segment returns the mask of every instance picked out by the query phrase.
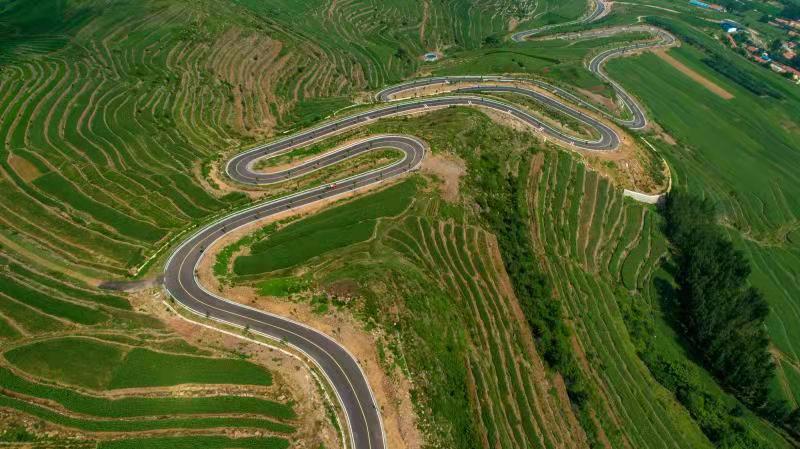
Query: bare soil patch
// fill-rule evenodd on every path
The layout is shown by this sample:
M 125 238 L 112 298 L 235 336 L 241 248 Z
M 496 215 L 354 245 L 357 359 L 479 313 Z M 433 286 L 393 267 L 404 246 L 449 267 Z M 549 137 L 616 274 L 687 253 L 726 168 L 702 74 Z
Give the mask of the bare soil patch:
M 727 101 L 735 97 L 733 95 L 716 84 L 712 81 L 704 77 L 668 54 L 666 50 L 657 50 L 653 52 L 660 58 L 676 69 L 715 94 Z
M 7 160 L 9 164 L 18 176 L 27 182 L 31 182 L 41 176 L 40 171 L 35 166 L 25 159 L 12 154 L 10 154 Z
M 438 186 L 443 199 L 450 202 L 455 202 L 459 199 L 460 189 L 460 179 L 466 174 L 466 166 L 463 160 L 451 154 L 428 154 L 422 163 L 422 172 L 434 175 L 442 181 Z
M 160 285 L 163 281 L 163 275 L 160 275 L 153 278 L 129 281 L 121 280 L 104 281 L 99 284 L 97 288 L 108 290 L 130 292 L 154 287 Z
M 425 37 L 426 26 L 429 19 L 429 1 L 425 0 L 423 2 L 423 13 L 419 30 L 419 38 L 420 42 L 424 43 Z

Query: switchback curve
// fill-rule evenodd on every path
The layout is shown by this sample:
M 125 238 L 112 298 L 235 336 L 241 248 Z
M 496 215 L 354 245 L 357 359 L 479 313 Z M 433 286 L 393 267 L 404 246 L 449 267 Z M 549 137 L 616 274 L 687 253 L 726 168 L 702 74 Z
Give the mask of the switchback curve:
M 164 285 L 171 297 L 195 314 L 235 326 L 247 328 L 251 331 L 283 342 L 301 352 L 319 368 L 333 389 L 346 417 L 350 443 L 353 449 L 385 449 L 385 440 L 380 413 L 367 380 L 357 360 L 343 346 L 328 335 L 292 320 L 227 300 L 205 289 L 196 277 L 196 270 L 207 249 L 229 232 L 287 210 L 345 194 L 401 175 L 417 168 L 425 155 L 425 144 L 413 136 L 393 135 L 374 136 L 336 150 L 287 170 L 268 174 L 255 171 L 252 164 L 258 159 L 283 153 L 351 127 L 359 126 L 379 118 L 451 106 L 473 106 L 487 108 L 509 115 L 566 144 L 589 151 L 608 151 L 616 149 L 619 144 L 619 135 L 603 122 L 551 97 L 530 89 L 511 86 L 480 86 L 462 89 L 454 95 L 394 103 L 332 121 L 279 140 L 248 150 L 233 157 L 226 166 L 227 175 L 238 183 L 250 185 L 268 184 L 297 177 L 322 167 L 338 163 L 347 158 L 380 148 L 394 148 L 403 152 L 403 157 L 394 163 L 332 183 L 309 189 L 251 207 L 224 217 L 206 226 L 185 240 L 173 253 L 166 263 Z M 489 98 L 463 94 L 486 90 L 511 92 L 529 97 L 556 108 L 595 129 L 600 137 L 595 140 L 587 140 L 568 135 L 552 127 L 514 105 Z M 415 81 L 386 89 L 377 95 L 381 101 L 388 101 L 396 93 L 428 83 L 454 82 L 453 77 Z M 629 128 L 646 124 L 637 118 L 637 109 L 644 121 L 644 113 L 629 96 L 630 102 L 623 100 L 633 113 Z M 595 58 L 596 73 L 602 77 L 602 62 L 619 54 L 612 49 Z M 558 96 L 575 100 L 583 106 L 589 105 L 568 92 L 545 83 Z

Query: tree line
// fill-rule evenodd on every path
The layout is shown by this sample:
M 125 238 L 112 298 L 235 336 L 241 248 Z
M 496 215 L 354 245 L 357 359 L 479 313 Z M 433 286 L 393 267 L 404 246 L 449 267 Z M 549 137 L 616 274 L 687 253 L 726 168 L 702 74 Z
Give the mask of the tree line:
M 663 210 L 666 221 L 665 232 L 671 243 L 677 268 L 675 277 L 680 311 L 685 333 L 710 372 L 742 401 L 754 408 L 763 410 L 768 404 L 769 384 L 774 375 L 775 365 L 768 350 L 770 342 L 765 322 L 770 309 L 762 293 L 747 283 L 751 268 L 743 253 L 735 247 L 722 228 L 715 220 L 715 207 L 711 201 L 683 192 L 673 192 L 667 196 Z

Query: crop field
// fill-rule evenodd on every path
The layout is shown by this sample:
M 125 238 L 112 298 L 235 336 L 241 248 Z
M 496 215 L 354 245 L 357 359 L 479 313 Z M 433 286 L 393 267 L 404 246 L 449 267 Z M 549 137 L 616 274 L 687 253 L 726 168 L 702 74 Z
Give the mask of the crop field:
M 470 399 L 477 411 L 481 425 L 479 437 L 491 447 L 574 447 L 586 444 L 582 432 L 577 432 L 575 419 L 554 389 L 563 388 L 553 379 L 548 379 L 527 334 L 517 305 L 510 297 L 508 282 L 497 268 L 499 261 L 493 236 L 477 227 L 412 215 L 392 226 L 386 235 L 385 244 L 402 254 L 407 262 L 420 267 L 445 292 L 456 298 L 458 308 L 462 308 L 462 322 L 467 330 L 467 377 L 475 384 L 468 389 L 475 391 Z M 547 388 L 554 381 L 556 386 Z
M 613 446 L 656 447 L 713 447 L 687 412 L 664 387 L 658 383 L 640 357 L 641 351 L 630 335 L 637 330 L 631 327 L 627 310 L 638 303 L 638 320 L 647 320 L 646 309 L 658 309 L 659 298 L 653 287 L 652 280 L 662 258 L 667 255 L 667 243 L 660 229 L 660 216 L 652 210 L 622 198 L 622 192 L 565 153 L 537 155 L 530 183 L 529 201 L 531 209 L 536 211 L 532 229 L 558 295 L 563 301 L 576 335 L 576 350 L 584 359 L 583 368 L 588 371 L 602 405 L 597 412 L 598 419 Z M 752 426 L 765 447 L 787 447 L 771 428 L 751 415 L 747 415 L 747 425 Z M 688 357 L 678 343 L 674 333 L 661 330 L 653 341 L 682 358 Z M 711 378 L 703 372 L 704 379 Z
M 479 227 L 451 217 L 452 211 L 445 212 L 448 205 L 428 194 L 418 195 L 412 208 L 399 216 L 380 218 L 374 239 L 367 243 L 353 243 L 313 261 L 322 266 L 328 265 L 327 260 L 353 259 L 347 266 L 317 274 L 330 282 L 359 273 L 357 282 L 372 285 L 382 279 L 397 295 L 372 302 L 363 313 L 382 325 L 389 318 L 383 311 L 399 301 L 403 311 L 400 316 L 399 337 L 388 337 L 387 348 L 402 345 L 403 356 L 394 352 L 392 358 L 399 368 L 412 374 L 414 379 L 428 379 L 419 388 L 419 406 L 433 410 L 432 424 L 452 447 L 472 448 L 487 444 L 493 447 L 516 448 L 579 447 L 586 444 L 563 394 L 561 381 L 547 374 L 530 338 L 502 268 L 494 237 Z M 359 199 L 292 224 L 310 229 L 317 218 L 353 209 Z M 288 284 L 291 278 L 261 281 L 258 285 Z M 394 188 L 364 198 L 376 197 Z
M 387 0 L 227 0 L 115 2 L 113 9 L 101 0 L 0 0 L 0 399 L 2 440 L 17 428 L 20 442 L 105 448 L 289 448 L 305 437 L 307 422 L 281 376 L 237 352 L 188 342 L 146 312 L 159 293 L 131 295 L 95 289 L 101 280 L 154 275 L 178 237 L 192 227 L 247 204 L 250 198 L 219 179 L 219 166 L 231 153 L 367 103 L 378 88 L 419 75 L 514 73 L 545 78 L 591 100 L 613 100 L 613 89 L 585 70 L 586 56 L 643 36 L 632 34 L 592 40 L 509 43 L 510 31 L 575 20 L 594 6 L 583 0 Z M 378 132 L 410 133 L 425 139 L 436 156 L 458 157 L 455 199 L 446 199 L 439 174 L 422 174 L 302 219 L 265 228 L 222 250 L 212 270 L 221 279 L 277 301 L 309 301 L 322 320 L 331 310 L 350 312 L 379 342 L 376 352 L 385 371 L 408 379 L 421 433 L 432 448 L 712 448 L 715 443 L 702 408 L 685 400 L 650 351 L 687 370 L 705 405 L 721 403 L 763 448 L 788 448 L 780 433 L 719 388 L 682 345 L 666 295 L 672 282 L 659 213 L 625 199 L 617 186 L 570 155 L 541 144 L 536 137 L 500 125 L 475 109 L 451 108 L 416 117 L 392 118 L 341 134 L 337 142 Z M 679 0 L 620 3 L 598 25 L 617 25 L 664 16 L 686 42 L 668 55 L 734 96 L 726 100 L 653 53 L 610 61 L 606 71 L 639 98 L 658 127 L 644 133 L 670 165 L 675 184 L 718 201 L 728 233 L 753 264 L 752 279 L 773 307 L 767 322 L 779 371 L 771 392 L 795 410 L 800 403 L 800 211 L 797 143 L 800 139 L 798 90 L 743 60 L 731 58 L 735 76 L 703 61 L 719 43 L 707 33 L 720 14 L 692 9 Z M 570 347 L 588 384 L 588 415 L 572 394 L 570 379 L 547 366 L 547 350 L 521 308 L 487 215 L 486 195 L 505 193 L 503 182 L 525 176 L 536 264 L 546 273 L 571 334 Z M 399 154 L 389 150 L 355 158 L 305 177 L 249 193 L 268 197 L 331 181 L 396 160 Z M 329 140 L 262 163 L 267 168 L 283 166 L 332 148 Z M 329 301 L 330 287 L 343 282 L 353 287 L 348 301 Z M 547 109 L 543 114 L 586 136 L 587 129 Z M 438 51 L 444 59 L 427 64 L 420 55 Z M 557 31 L 578 30 L 588 25 L 572 24 Z M 772 98 L 752 93 L 763 88 Z
M 791 379 L 795 379 L 800 358 L 800 325 L 800 300 L 796 293 L 797 277 L 800 272 L 800 248 L 793 237 L 800 223 L 800 205 L 796 193 L 800 181 L 791 168 L 799 164 L 796 142 L 800 141 L 800 130 L 795 126 L 800 96 L 795 89 L 786 89 L 782 82 L 774 87 L 787 97 L 782 102 L 759 97 L 701 63 L 701 54 L 695 47 L 685 46 L 669 52 L 673 57 L 734 94 L 734 98 L 725 100 L 686 78 L 664 61 L 652 55 L 613 61 L 608 66 L 609 73 L 619 79 L 643 100 L 664 129 L 678 142 L 677 146 L 659 145 L 676 176 L 676 183 L 693 191 L 706 193 L 719 204 L 731 236 L 747 254 L 753 268 L 752 282 L 764 292 L 772 308 L 768 321 L 769 333 L 783 363 L 779 364 L 779 378 L 784 381 L 775 389 L 796 405 L 800 395 Z M 755 72 L 753 76 L 769 78 L 770 73 Z
M 432 68 L 433 74 L 442 75 L 507 74 L 535 75 L 562 85 L 584 89 L 607 96 L 613 95 L 611 89 L 584 68 L 584 59 L 587 54 L 621 42 L 639 40 L 643 37 L 635 32 L 604 38 L 583 40 L 572 42 L 552 40 L 518 43 L 502 42 L 496 46 L 467 50 L 456 53 L 452 59 L 446 59 Z
M 157 320 L 132 310 L 127 296 L 98 291 L 64 275 L 44 268 L 17 255 L 0 251 L 0 270 L 3 288 L 0 292 L 0 383 L 3 387 L 0 404 L 5 411 L 3 426 L 25 422 L 39 429 L 60 426 L 47 436 L 31 436 L 20 441 L 60 446 L 70 438 L 90 444 L 115 438 L 114 444 L 127 444 L 119 438 L 135 431 L 141 447 L 157 447 L 166 436 L 191 438 L 198 431 L 211 441 L 225 441 L 216 436 L 221 428 L 235 428 L 250 438 L 246 443 L 286 447 L 295 432 L 297 417 L 292 405 L 274 399 L 272 374 L 260 366 L 217 350 L 210 351 L 190 345 L 168 330 Z M 192 385 L 199 390 L 178 392 L 168 387 Z M 270 437 L 256 437 L 258 432 L 266 432 Z M 151 443 L 150 438 L 156 435 L 161 437 Z M 208 394 L 217 389 L 222 394 Z
M 652 377 L 638 356 L 628 336 L 617 301 L 647 278 L 649 271 L 666 252 L 666 245 L 650 244 L 650 240 L 663 239 L 652 227 L 652 211 L 626 203 L 618 190 L 565 153 L 537 155 L 538 170 L 531 172 L 529 200 L 536 218 L 532 225 L 534 237 L 545 258 L 555 289 L 575 327 L 575 349 L 583 358 L 583 369 L 587 370 L 602 405 L 596 412 L 601 428 L 614 447 L 711 447 L 708 442 L 686 413 Z
M 495 238 L 476 221 L 472 211 L 440 199 L 429 178 L 415 176 L 376 193 L 333 206 L 311 216 L 288 224 L 259 241 L 248 240 L 249 256 L 238 256 L 232 265 L 237 268 L 243 260 L 259 260 L 270 265 L 267 273 L 249 275 L 235 279 L 257 289 L 260 293 L 293 301 L 306 297 L 313 307 L 326 286 L 349 282 L 359 286 L 355 303 L 336 304 L 336 309 L 347 307 L 370 328 L 384 329 L 377 351 L 386 370 L 415 379 L 412 397 L 427 437 L 433 443 L 455 448 L 498 447 L 513 448 L 586 447 L 586 439 L 566 398 L 562 379 L 547 371 L 537 351 L 502 265 Z M 495 125 L 481 112 L 461 108 L 432 112 L 424 117 L 388 119 L 363 131 L 401 133 L 412 131 L 429 141 L 435 152 L 450 152 L 477 158 L 483 152 L 499 153 L 513 162 L 532 142 L 530 135 Z M 330 239 L 326 233 L 332 230 L 338 234 L 363 218 L 370 220 L 369 239 Z M 302 253 L 303 257 L 281 258 L 283 241 L 292 242 L 292 255 Z M 323 316 L 332 308 L 315 308 Z M 299 241 L 304 241 L 302 251 L 297 251 Z
M 232 447 L 244 449 L 284 449 L 290 446 L 287 442 L 279 438 L 233 438 L 213 436 L 195 436 L 191 437 L 156 438 L 148 439 L 127 439 L 101 443 L 97 449 L 192 449 L 200 447 L 208 449 L 224 449 Z
M 101 4 L 46 1 L 29 10 L 16 2 L 4 2 L 2 17 L 9 55 L 0 74 L 0 131 L 4 144 L 0 150 L 2 235 L 30 251 L 51 253 L 58 264 L 99 277 L 123 276 L 141 265 L 146 257 L 184 227 L 245 201 L 240 194 L 223 195 L 205 175 L 210 162 L 220 152 L 255 141 L 283 124 L 298 126 L 297 116 L 316 120 L 349 103 L 348 94 L 402 79 L 417 68 L 417 56 L 425 51 L 420 39 L 449 45 L 456 41 L 465 48 L 477 47 L 487 35 L 504 30 L 511 16 L 525 16 L 531 5 L 503 1 L 430 3 L 424 18 L 397 3 L 375 5 L 369 2 L 353 1 L 329 5 L 318 2 L 257 3 L 245 1 L 228 3 L 151 1 L 116 6 L 96 15 Z M 310 22 L 299 28 L 295 17 L 304 17 Z M 362 36 L 363 44 L 356 43 L 355 34 Z M 25 37 L 39 39 L 25 45 Z M 367 22 L 373 29 L 360 29 Z
M 98 440 L 106 447 L 256 446 L 285 447 L 299 425 L 291 405 L 274 399 L 270 372 L 226 352 L 196 348 L 164 328 L 162 323 L 133 308 L 127 295 L 102 292 L 91 286 L 102 280 L 152 274 L 159 261 L 146 265 L 151 255 L 163 257 L 175 237 L 192 226 L 247 203 L 245 195 L 224 191 L 212 177 L 211 169 L 226 153 L 259 142 L 283 130 L 309 124 L 353 103 L 355 94 L 405 78 L 419 68 L 421 53 L 440 48 L 477 49 L 489 35 L 505 32 L 511 20 L 523 20 L 533 14 L 534 3 L 502 0 L 426 2 L 424 10 L 399 2 L 270 2 L 230 2 L 155 0 L 116 3 L 112 9 L 104 1 L 45 0 L 37 3 L 5 0 L 0 1 L 0 310 L 0 367 L 3 378 L 2 407 L 23 422 L 60 426 L 49 442 L 55 446 L 77 434 L 91 445 Z M 211 397 L 199 392 L 176 396 L 173 388 L 187 385 L 232 393 Z M 271 437 L 231 441 L 217 434 L 225 426 L 244 437 L 267 434 Z M 353 171 L 375 163 L 374 159 L 350 161 Z M 333 174 L 321 171 L 316 178 L 299 180 L 307 186 Z M 136 431 L 136 441 L 107 441 Z M 270 400 L 252 399 L 265 391 Z
M 253 243 L 249 255 L 237 257 L 232 268 L 236 275 L 250 275 L 284 269 L 306 262 L 311 258 L 329 251 L 367 240 L 373 235 L 377 219 L 398 214 L 404 211 L 411 202 L 415 189 L 414 182 L 407 181 L 373 195 L 358 199 L 340 207 L 317 214 L 307 219 L 288 225 L 282 229 L 269 235 L 266 239 Z

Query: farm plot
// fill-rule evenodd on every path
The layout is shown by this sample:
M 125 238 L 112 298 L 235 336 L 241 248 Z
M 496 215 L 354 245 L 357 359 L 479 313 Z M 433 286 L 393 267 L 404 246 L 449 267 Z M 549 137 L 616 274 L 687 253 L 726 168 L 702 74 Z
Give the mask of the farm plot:
M 377 218 L 401 214 L 410 205 L 416 187 L 413 181 L 407 181 L 375 194 L 360 198 L 341 206 L 289 225 L 279 231 L 273 233 L 263 240 L 252 244 L 250 255 L 237 257 L 234 262 L 233 272 L 238 275 L 250 275 L 289 268 L 332 250 L 367 240 L 373 235 Z
M 449 447 L 560 448 L 587 447 L 586 438 L 570 407 L 561 378 L 548 372 L 542 363 L 503 268 L 494 237 L 468 218 L 467 210 L 440 200 L 421 179 L 411 179 L 395 186 L 331 208 L 295 222 L 270 235 L 264 245 L 283 232 L 295 243 L 298 232 L 313 238 L 322 228 L 337 231 L 346 228 L 341 219 L 354 216 L 375 220 L 371 207 L 380 205 L 381 216 L 373 223 L 369 241 L 350 240 L 322 252 L 317 242 L 313 258 L 307 257 L 281 265 L 278 278 L 271 274 L 237 279 L 251 284 L 266 295 L 286 297 L 282 301 L 307 300 L 316 305 L 321 292 L 345 282 L 358 287 L 348 294 L 356 298 L 345 303 L 333 301 L 337 310 L 347 306 L 371 328 L 378 326 L 384 335 L 377 349 L 386 371 L 398 370 L 414 380 L 413 398 L 425 421 L 421 427 L 435 429 L 428 437 Z M 268 246 L 261 257 L 270 257 L 275 246 Z M 335 309 L 318 309 L 323 315 Z
M 599 422 L 613 447 L 712 447 L 695 417 L 675 399 L 671 392 L 658 383 L 643 360 L 642 340 L 650 341 L 672 360 L 688 363 L 688 356 L 669 326 L 659 303 L 662 299 L 653 284 L 653 279 L 667 253 L 667 243 L 660 229 L 660 216 L 653 210 L 624 199 L 621 192 L 606 180 L 595 176 L 566 153 L 546 153 L 541 155 L 540 167 L 530 179 L 529 204 L 534 213 L 532 231 L 554 286 L 555 293 L 561 300 L 575 332 L 575 349 L 583 360 L 582 368 L 587 372 L 602 406 L 596 411 Z M 763 441 L 766 447 L 788 447 L 777 432 L 751 413 L 739 418 L 752 432 L 752 439 Z M 706 388 L 730 407 L 735 407 L 735 400 L 721 392 L 709 375 L 697 367 Z M 643 334 L 638 324 L 652 320 L 656 330 Z
M 390 227 L 383 243 L 404 255 L 409 262 L 423 268 L 423 272 L 455 299 L 454 306 L 462 310 L 467 330 L 467 378 L 472 380 L 470 400 L 482 423 L 479 438 L 492 447 L 575 447 L 585 445 L 585 438 L 581 432 L 570 431 L 577 423 L 563 401 L 564 397 L 548 390 L 547 383 L 555 382 L 554 389 L 564 388 L 554 379 L 547 380 L 542 363 L 536 354 L 504 272 L 498 270 L 499 256 L 493 236 L 477 227 L 412 215 Z
M 720 206 L 723 222 L 730 226 L 730 236 L 747 255 L 753 270 L 751 282 L 763 292 L 772 309 L 768 319 L 768 332 L 781 357 L 797 365 L 800 355 L 796 342 L 800 340 L 800 303 L 796 293 L 797 274 L 800 269 L 800 248 L 795 237 L 800 209 L 796 193 L 800 182 L 795 171 L 789 169 L 800 164 L 796 149 L 800 131 L 795 125 L 797 115 L 796 104 L 800 100 L 795 89 L 783 89 L 782 84 L 775 86 L 787 100 L 779 101 L 757 96 L 702 63 L 703 54 L 693 46 L 669 50 L 673 57 L 733 94 L 735 98 L 723 99 L 699 85 L 681 81 L 678 71 L 654 55 L 645 55 L 631 59 L 611 61 L 608 67 L 609 74 L 619 80 L 644 101 L 662 126 L 678 143 L 674 146 L 661 143 L 659 147 L 675 173 L 677 186 L 709 196 Z M 775 389 L 791 403 L 797 403 L 797 391 L 790 389 Z M 755 71 L 751 75 L 771 86 L 770 74 Z M 750 74 L 751 67 L 743 67 Z
M 711 447 L 699 428 L 668 392 L 656 382 L 638 356 L 629 336 L 617 302 L 626 295 L 621 285 L 634 289 L 648 270 L 644 265 L 655 264 L 666 252 L 666 246 L 650 245 L 650 240 L 663 239 L 650 224 L 655 212 L 632 204 L 626 204 L 620 191 L 565 153 L 544 153 L 540 171 L 533 173 L 530 182 L 529 202 L 535 217 L 532 226 L 533 236 L 542 253 L 557 296 L 562 302 L 575 331 L 575 349 L 582 359 L 582 366 L 603 406 L 595 411 L 600 425 L 614 447 Z M 661 253 L 652 253 L 655 247 Z
M 56 425 L 60 430 L 45 436 L 38 432 L 27 437 L 40 443 L 63 448 L 76 435 L 88 444 L 115 438 L 114 444 L 124 445 L 128 433 L 133 432 L 146 448 L 150 436 L 184 438 L 192 442 L 196 432 L 216 445 L 228 440 L 219 429 L 235 427 L 248 445 L 262 444 L 266 447 L 285 447 L 294 437 L 299 422 L 293 406 L 275 399 L 272 374 L 259 365 L 218 351 L 197 348 L 167 330 L 155 319 L 133 311 L 125 296 L 98 291 L 64 275 L 41 267 L 34 262 L 0 250 L 0 352 L 0 383 L 3 387 L 0 400 L 5 419 L 35 422 L 38 429 Z M 154 447 L 166 443 L 153 440 Z

